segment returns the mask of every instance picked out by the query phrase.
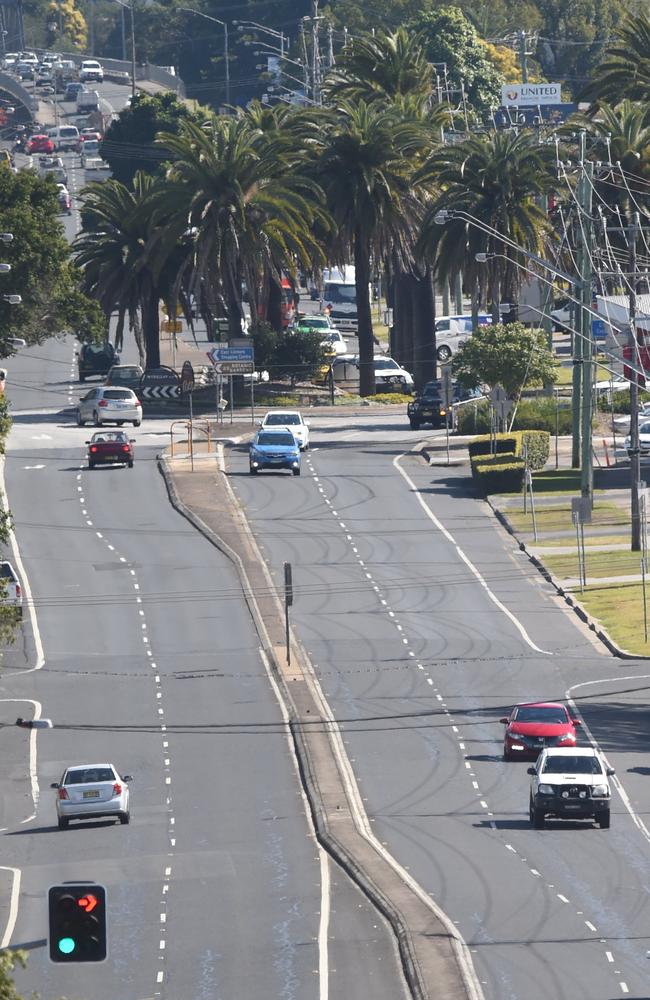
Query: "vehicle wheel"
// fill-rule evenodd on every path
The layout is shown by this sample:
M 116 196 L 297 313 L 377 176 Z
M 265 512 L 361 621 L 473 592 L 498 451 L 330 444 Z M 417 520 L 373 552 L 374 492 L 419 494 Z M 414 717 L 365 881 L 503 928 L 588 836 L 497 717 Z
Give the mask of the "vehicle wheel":
M 77 410 L 77 426 L 81 427 L 85 426 L 85 420 L 82 419 L 80 410 Z
M 598 819 L 598 823 L 601 829 L 610 829 L 610 810 L 600 813 Z
M 97 427 L 101 426 L 99 415 L 97 411 L 93 411 L 93 423 L 95 427 Z
M 249 469 L 250 474 L 253 475 L 257 475 L 258 471 L 258 469 L 251 466 Z
M 123 812 L 119 814 L 119 820 L 121 825 L 126 825 L 130 823 L 130 812 Z
M 411 420 L 410 423 L 410 428 L 413 430 L 419 430 L 421 425 L 418 421 L 415 421 Z
M 508 761 L 512 760 L 512 758 L 510 754 L 504 748 L 503 755 L 503 759 L 504 761 Z
M 120 420 L 119 420 L 117 421 L 116 422 L 117 426 L 120 427 L 124 425 L 124 421 Z
M 128 462 L 128 468 L 132 469 L 134 467 L 134 463 L 132 459 L 131 461 Z
M 543 810 L 533 807 L 532 802 L 529 810 L 530 820 L 534 829 L 542 829 L 544 826 L 544 814 Z
M 132 422 L 134 427 L 138 427 L 141 425 L 141 421 L 140 420 L 136 420 Z
M 95 463 L 90 461 L 88 463 L 88 469 L 91 470 L 95 468 Z
M 69 819 L 66 817 L 59 817 L 58 820 L 58 828 L 60 829 L 64 829 L 68 828 L 69 823 Z
M 300 476 L 301 472 L 300 468 L 296 468 L 298 469 L 293 469 L 292 472 L 294 476 Z
M 81 383 L 85 382 L 85 375 L 83 375 L 80 371 L 79 374 L 79 380 Z
M 448 361 L 451 357 L 452 351 L 447 345 L 443 345 L 438 348 L 437 353 L 437 357 L 439 361 L 444 362 Z

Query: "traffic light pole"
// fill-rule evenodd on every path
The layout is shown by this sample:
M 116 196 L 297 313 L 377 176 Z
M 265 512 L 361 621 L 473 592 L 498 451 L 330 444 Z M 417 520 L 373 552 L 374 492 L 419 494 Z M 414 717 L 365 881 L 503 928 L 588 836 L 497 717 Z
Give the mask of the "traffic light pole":
M 640 340 L 636 326 L 636 279 L 637 259 L 636 248 L 640 225 L 639 212 L 634 212 L 632 225 L 628 227 L 629 312 L 629 320 L 632 342 L 634 348 L 631 361 L 630 400 L 630 478 L 631 500 L 631 551 L 641 551 L 641 527 L 639 493 L 640 466 L 639 425 L 638 400 L 638 379 L 637 370 L 641 370 L 639 346 Z

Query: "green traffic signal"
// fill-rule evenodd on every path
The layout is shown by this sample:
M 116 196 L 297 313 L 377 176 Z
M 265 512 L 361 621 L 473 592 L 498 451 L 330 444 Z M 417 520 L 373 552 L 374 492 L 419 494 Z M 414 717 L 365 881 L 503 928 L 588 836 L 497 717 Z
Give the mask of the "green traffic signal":
M 58 945 L 59 951 L 66 955 L 70 954 L 75 950 L 76 944 L 73 938 L 67 937 L 63 937 L 58 941 Z

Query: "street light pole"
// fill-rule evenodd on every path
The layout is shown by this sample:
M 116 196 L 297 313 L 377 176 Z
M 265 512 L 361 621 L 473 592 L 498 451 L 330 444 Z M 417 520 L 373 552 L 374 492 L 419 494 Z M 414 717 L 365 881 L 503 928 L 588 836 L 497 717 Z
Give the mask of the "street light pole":
M 136 60 L 135 37 L 134 10 L 135 4 L 135 0 L 130 0 L 130 22 L 131 44 L 131 57 L 132 71 L 131 92 L 131 96 L 134 97 L 136 93 Z
M 636 328 L 636 296 L 637 240 L 640 227 L 640 213 L 634 212 L 632 225 L 628 227 L 629 279 L 629 321 L 633 348 L 632 355 L 630 389 L 630 477 L 631 499 L 631 551 L 641 551 L 641 528 L 639 495 L 640 461 L 639 424 L 638 399 L 639 373 L 644 368 L 640 363 L 639 344 L 641 340 Z
M 229 65 L 229 39 L 228 26 L 227 22 L 192 8 L 180 7 L 176 9 L 182 11 L 196 15 L 219 24 L 224 28 L 224 48 L 225 80 L 226 104 L 230 105 L 231 97 L 230 72 Z

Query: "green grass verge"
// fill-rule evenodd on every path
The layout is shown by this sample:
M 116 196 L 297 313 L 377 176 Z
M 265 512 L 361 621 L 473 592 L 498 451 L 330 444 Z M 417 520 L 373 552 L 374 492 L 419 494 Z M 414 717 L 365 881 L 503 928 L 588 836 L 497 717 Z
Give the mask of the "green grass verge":
M 641 584 L 622 584 L 614 586 L 593 586 L 586 589 L 584 594 L 576 593 L 577 597 L 591 616 L 599 621 L 615 643 L 628 651 L 640 655 L 650 655 L 650 643 L 645 641 L 644 634 L 643 599 Z M 650 593 L 648 599 L 648 608 L 650 614 Z
M 623 550 L 614 551 L 585 553 L 585 561 L 587 578 L 595 578 L 631 575 L 640 573 L 640 553 Z M 570 555 L 549 555 L 544 557 L 544 563 L 553 575 L 559 578 L 578 577 L 577 554 Z
M 620 544 L 629 544 L 630 538 L 629 534 L 607 535 L 594 535 L 590 537 L 585 534 L 585 546 L 607 545 Z M 541 548 L 546 547 L 571 545 L 572 541 L 568 538 L 546 538 L 538 541 L 535 545 Z
M 536 505 L 536 518 L 538 531 L 551 532 L 574 530 L 570 504 L 561 504 L 553 507 Z M 629 523 L 629 513 L 612 503 L 604 502 L 596 502 L 592 515 L 592 526 L 624 525 Z M 520 532 L 532 532 L 532 515 L 529 508 L 529 513 L 507 511 L 507 517 L 514 530 Z M 585 533 L 587 536 L 589 526 L 585 526 Z M 558 538 L 556 544 L 562 544 L 562 540 Z
M 533 489 L 535 494 L 542 493 L 562 493 L 571 491 L 576 495 L 580 494 L 581 475 L 579 470 L 557 469 L 559 470 L 543 470 L 533 474 Z M 554 444 L 551 440 L 551 452 Z

